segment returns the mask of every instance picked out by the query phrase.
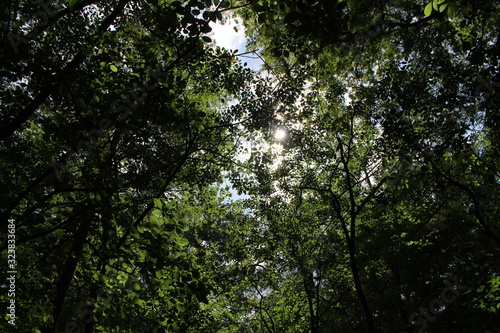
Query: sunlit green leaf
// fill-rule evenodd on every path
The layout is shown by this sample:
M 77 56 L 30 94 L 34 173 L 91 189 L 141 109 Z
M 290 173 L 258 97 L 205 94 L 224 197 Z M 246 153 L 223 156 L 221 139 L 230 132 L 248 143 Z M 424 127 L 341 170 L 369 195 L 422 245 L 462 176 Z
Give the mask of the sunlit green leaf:
M 431 15 L 433 7 L 433 3 L 432 2 L 428 4 L 425 7 L 424 11 L 424 15 L 428 16 Z
M 155 206 L 161 210 L 163 206 L 163 204 L 159 199 L 155 198 L 156 199 L 153 199 Z

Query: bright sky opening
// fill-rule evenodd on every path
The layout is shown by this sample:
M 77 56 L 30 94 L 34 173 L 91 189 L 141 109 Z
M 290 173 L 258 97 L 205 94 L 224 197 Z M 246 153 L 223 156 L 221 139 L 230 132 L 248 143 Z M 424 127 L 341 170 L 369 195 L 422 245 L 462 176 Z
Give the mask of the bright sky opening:
M 212 31 L 211 37 L 218 46 L 228 49 L 234 50 L 238 50 L 238 54 L 246 52 L 246 41 L 245 28 L 237 18 L 226 18 L 224 25 L 219 22 L 215 23 L 211 23 Z M 247 67 L 258 72 L 263 61 L 254 54 L 248 54 L 239 58 L 243 63 L 247 63 Z
M 286 131 L 283 129 L 277 129 L 275 133 L 275 139 L 280 140 L 284 139 L 286 136 Z

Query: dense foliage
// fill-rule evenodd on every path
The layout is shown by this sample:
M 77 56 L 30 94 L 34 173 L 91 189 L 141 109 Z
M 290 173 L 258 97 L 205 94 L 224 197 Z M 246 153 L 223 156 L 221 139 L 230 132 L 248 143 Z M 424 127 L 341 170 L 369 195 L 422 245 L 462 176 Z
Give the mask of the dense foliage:
M 500 43 L 500 2 L 493 0 L 386 0 L 374 2 L 363 0 L 272 0 L 224 1 L 116 0 L 24 1 L 1 2 L 0 103 L 0 228 L 4 282 L 0 298 L 5 317 L 0 329 L 9 332 L 394 332 L 499 332 L 500 312 L 500 109 Z M 257 73 L 243 67 L 235 52 L 213 45 L 210 24 L 224 19 L 223 15 L 236 15 L 244 21 L 251 49 L 258 50 L 266 65 Z M 9 271 L 15 271 L 15 296 L 12 289 Z M 8 315 L 11 302 L 15 300 L 15 317 Z M 10 235 L 15 229 L 15 253 Z

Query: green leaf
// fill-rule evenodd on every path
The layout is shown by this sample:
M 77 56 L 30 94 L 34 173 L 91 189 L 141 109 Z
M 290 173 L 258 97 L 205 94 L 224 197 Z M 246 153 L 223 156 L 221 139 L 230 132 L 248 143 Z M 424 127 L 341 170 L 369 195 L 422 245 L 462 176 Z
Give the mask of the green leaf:
M 211 19 L 211 18 L 213 14 L 213 12 L 211 11 L 204 11 L 202 15 L 205 20 L 207 20 Z
M 207 36 L 203 36 L 201 37 L 203 41 L 207 43 L 211 43 L 212 41 L 213 40 L 209 37 Z
M 180 237 L 179 236 L 175 238 L 177 239 L 175 240 L 180 247 L 184 247 L 188 245 L 189 243 L 189 242 L 186 238 Z
M 428 3 L 430 4 L 427 4 L 424 10 L 424 15 L 428 16 L 431 15 L 432 11 L 432 3 Z
M 219 7 L 220 8 L 226 8 L 230 7 L 230 1 L 222 1 Z
M 151 221 L 157 224 L 161 224 L 162 222 L 163 221 L 154 215 L 151 215 L 150 218 Z
M 162 211 L 158 209 L 154 209 L 152 212 L 153 215 L 161 216 L 163 213 Z
M 443 12 L 448 6 L 448 4 L 444 4 L 439 7 L 439 12 Z
M 200 28 L 200 31 L 203 33 L 208 33 L 212 31 L 212 29 L 208 24 L 204 24 L 206 25 L 202 25 Z
M 111 70 L 111 71 L 116 72 L 118 71 L 117 67 L 115 65 L 111 65 L 109 66 Z
M 79 0 L 70 0 L 69 3 L 69 9 L 72 10 L 73 10 L 78 1 Z
M 155 198 L 156 199 L 153 199 L 155 206 L 159 208 L 160 209 L 162 209 L 163 205 L 163 204 L 159 199 Z
M 447 12 L 447 16 L 451 18 L 455 17 L 456 11 L 456 10 L 455 6 L 451 5 L 449 6 L 448 7 Z
M 173 1 L 171 4 L 172 7 L 180 7 L 182 4 L 182 2 L 180 1 Z
M 261 5 L 257 3 L 254 6 L 254 11 L 258 12 L 258 13 L 260 12 L 264 12 L 266 9 L 266 7 Z

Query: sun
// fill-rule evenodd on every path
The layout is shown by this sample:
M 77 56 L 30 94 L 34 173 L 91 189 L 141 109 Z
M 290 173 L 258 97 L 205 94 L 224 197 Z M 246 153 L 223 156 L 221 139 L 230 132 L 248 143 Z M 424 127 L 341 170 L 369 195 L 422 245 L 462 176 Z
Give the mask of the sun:
M 275 136 L 275 139 L 280 140 L 284 139 L 286 136 L 286 131 L 283 129 L 277 129 L 274 136 Z

